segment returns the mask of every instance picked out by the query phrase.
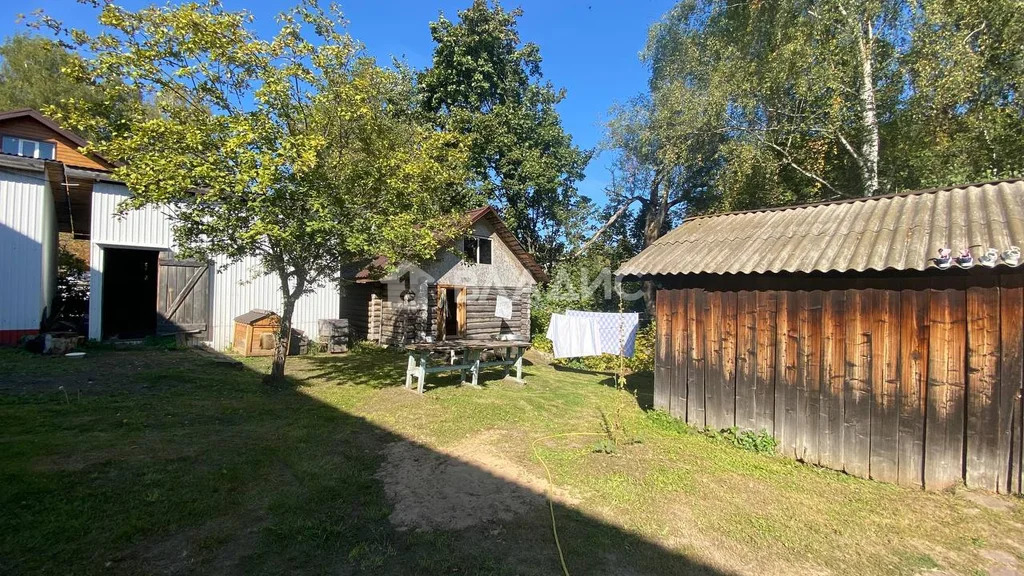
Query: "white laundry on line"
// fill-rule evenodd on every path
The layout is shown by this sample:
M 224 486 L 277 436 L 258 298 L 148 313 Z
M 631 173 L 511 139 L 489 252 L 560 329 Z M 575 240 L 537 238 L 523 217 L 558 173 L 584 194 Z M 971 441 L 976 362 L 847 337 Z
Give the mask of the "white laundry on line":
M 632 357 L 635 351 L 635 343 L 639 322 L 639 315 L 635 313 L 616 313 L 570 310 L 567 310 L 566 315 L 570 317 L 580 317 L 589 319 L 595 323 L 599 336 L 600 349 L 602 353 L 617 355 L 621 354 L 626 357 Z
M 579 317 L 573 317 L 560 314 L 552 314 L 547 333 L 547 337 L 552 341 L 555 358 L 595 356 L 601 354 L 600 347 L 599 334 L 596 323 L 591 319 Z

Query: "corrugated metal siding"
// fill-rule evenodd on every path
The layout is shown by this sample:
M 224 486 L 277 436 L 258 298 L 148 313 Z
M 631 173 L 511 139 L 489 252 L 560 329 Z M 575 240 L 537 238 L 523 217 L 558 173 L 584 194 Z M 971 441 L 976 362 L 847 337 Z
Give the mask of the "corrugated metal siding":
M 165 208 L 151 206 L 129 212 L 122 217 L 116 216 L 118 205 L 129 196 L 126 186 L 107 182 L 96 182 L 93 189 L 91 225 L 91 239 L 94 244 L 114 245 L 124 247 L 142 247 L 158 249 L 171 249 L 173 244 L 172 227 Z
M 41 303 L 47 311 L 53 304 L 56 295 L 58 268 L 58 225 L 55 205 L 53 199 L 53 194 L 48 182 L 45 186 L 42 204 L 42 256 L 43 256 L 41 273 L 42 299 Z
M 153 207 L 131 212 L 120 218 L 115 216 L 117 205 L 129 194 L 125 186 L 97 181 L 94 189 L 92 219 L 92 273 L 90 311 L 90 338 L 99 339 L 101 335 L 102 285 L 102 246 L 132 247 L 156 249 L 171 249 L 174 245 L 172 226 L 165 209 Z M 260 268 L 256 258 L 247 258 L 216 273 L 214 277 L 210 324 L 212 345 L 219 350 L 231 345 L 235 317 L 254 308 L 261 308 L 281 312 L 281 299 L 278 279 L 273 276 L 255 274 Z M 336 287 L 320 287 L 315 293 L 306 295 L 297 303 L 292 325 L 312 338 L 316 337 L 318 319 L 338 318 L 340 297 Z M 217 259 L 216 270 L 227 263 L 227 259 Z
M 976 259 L 991 246 L 1001 252 L 1013 245 L 1024 246 L 1024 181 L 1018 180 L 817 205 L 703 217 L 688 220 L 619 268 L 618 274 L 635 276 L 703 273 L 720 274 L 740 274 L 774 272 L 815 272 L 885 270 L 923 270 L 934 266 L 933 259 L 940 247 L 969 248 Z
M 42 303 L 46 295 L 43 286 L 44 247 L 43 243 L 46 231 L 45 202 L 48 198 L 42 175 L 35 175 L 4 171 L 0 171 L 0 273 L 0 330 L 37 330 L 46 305 Z
M 214 280 L 213 303 L 211 313 L 212 334 L 211 338 L 213 347 L 220 349 L 230 347 L 234 326 L 234 318 L 255 308 L 271 310 L 280 313 L 282 304 L 278 278 L 271 275 L 253 275 L 260 270 L 257 258 L 249 257 L 217 272 Z M 340 294 L 335 286 L 322 286 L 314 293 L 303 296 L 296 305 L 293 317 L 293 328 L 301 330 L 312 339 L 316 339 L 319 319 L 339 318 Z M 227 261 L 219 258 L 216 264 L 218 271 Z

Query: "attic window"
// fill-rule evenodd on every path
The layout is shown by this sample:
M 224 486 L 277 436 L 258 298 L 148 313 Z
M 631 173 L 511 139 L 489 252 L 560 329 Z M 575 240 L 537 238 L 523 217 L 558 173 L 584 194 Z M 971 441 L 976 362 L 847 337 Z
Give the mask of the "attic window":
M 468 237 L 464 239 L 464 251 L 468 261 L 479 264 L 492 264 L 491 253 L 492 242 L 490 238 L 482 237 Z
M 39 141 L 10 136 L 3 136 L 2 141 L 2 153 L 7 154 L 40 159 L 55 160 L 55 144 L 49 142 Z

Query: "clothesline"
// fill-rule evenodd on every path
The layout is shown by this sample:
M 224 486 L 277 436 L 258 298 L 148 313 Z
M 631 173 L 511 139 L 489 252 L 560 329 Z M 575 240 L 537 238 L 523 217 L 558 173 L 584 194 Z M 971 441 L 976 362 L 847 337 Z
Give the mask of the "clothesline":
M 565 314 L 552 314 L 547 336 L 552 341 L 555 358 L 562 358 L 595 356 L 603 354 L 621 355 L 627 357 L 632 357 L 635 350 L 635 342 L 640 316 L 636 313 L 613 313 L 571 310 L 567 310 Z

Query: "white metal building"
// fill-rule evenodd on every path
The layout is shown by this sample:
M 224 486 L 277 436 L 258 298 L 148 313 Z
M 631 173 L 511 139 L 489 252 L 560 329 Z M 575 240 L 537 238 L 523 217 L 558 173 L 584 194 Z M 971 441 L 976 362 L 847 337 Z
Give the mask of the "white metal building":
M 116 215 L 118 204 L 128 196 L 128 190 L 122 185 L 109 182 L 97 182 L 93 188 L 91 231 L 91 277 L 89 338 L 98 340 L 105 335 L 102 321 L 103 313 L 104 276 L 107 257 L 113 250 L 124 249 L 158 252 L 174 250 L 173 232 L 168 216 L 160 209 L 153 207 L 127 213 L 123 218 Z M 221 259 L 212 264 L 209 291 L 209 340 L 215 348 L 222 349 L 231 345 L 234 318 L 254 308 L 280 310 L 282 306 L 279 283 L 276 277 L 262 274 L 255 257 L 224 267 L 226 260 Z M 302 297 L 296 305 L 292 326 L 311 336 L 316 336 L 318 319 L 337 318 L 340 298 L 336 287 L 321 287 L 316 292 Z
M 17 342 L 21 336 L 37 333 L 50 312 L 56 289 L 58 231 L 89 242 L 88 259 L 90 282 L 88 334 L 90 339 L 143 336 L 147 334 L 184 332 L 221 350 L 231 345 L 234 318 L 254 308 L 281 310 L 281 294 L 277 277 L 264 274 L 256 258 L 249 258 L 229 265 L 224 259 L 212 263 L 176 260 L 172 223 L 165 211 L 154 206 L 117 215 L 118 205 L 130 195 L 126 186 L 110 179 L 111 164 L 100 157 L 82 155 L 79 150 L 86 142 L 31 109 L 0 113 L 0 131 L 4 153 L 0 155 L 0 344 Z M 314 338 L 318 320 L 339 317 L 340 296 L 336 286 L 324 286 L 298 300 L 292 326 Z
M 47 316 L 55 294 L 56 282 L 57 231 L 54 204 L 49 186 L 41 174 L 16 171 L 0 167 L 0 344 L 10 344 L 27 334 L 33 334 L 38 330 L 41 320 Z

